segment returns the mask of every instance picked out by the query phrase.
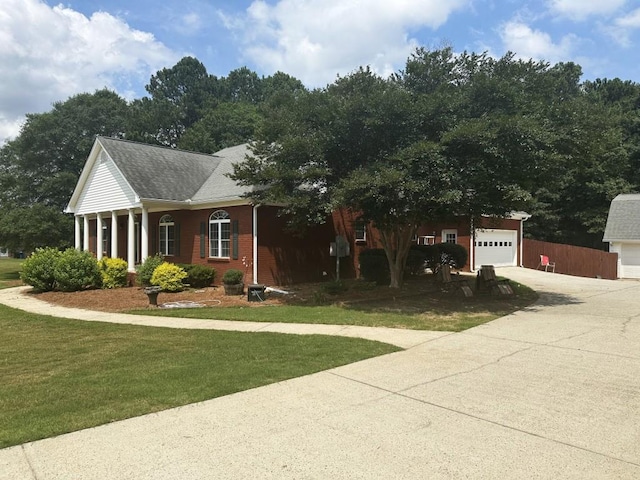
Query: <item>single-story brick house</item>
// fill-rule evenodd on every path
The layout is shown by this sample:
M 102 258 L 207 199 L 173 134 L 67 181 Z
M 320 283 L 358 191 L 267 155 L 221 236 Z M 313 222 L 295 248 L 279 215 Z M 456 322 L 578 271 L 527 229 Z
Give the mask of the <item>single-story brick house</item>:
M 247 144 L 231 147 L 210 155 L 97 136 L 66 210 L 75 216 L 75 248 L 92 251 L 98 259 L 107 256 L 127 259 L 130 271 L 148 256 L 158 252 L 174 263 L 197 263 L 216 268 L 218 283 L 226 269 L 237 268 L 246 272 L 246 283 L 257 282 L 270 285 L 284 285 L 299 282 L 321 280 L 335 273 L 335 258 L 330 257 L 329 248 L 337 235 L 344 236 L 350 244 L 351 255 L 341 262 L 341 276 L 354 277 L 358 275 L 357 256 L 362 249 L 380 247 L 375 229 L 358 221 L 357 215 L 345 210 L 336 211 L 323 225 L 313 226 L 302 236 L 287 233 L 285 220 L 279 216 L 277 206 L 254 204 L 246 194 L 251 190 L 240 186 L 226 176 L 234 163 L 242 162 L 249 153 Z M 416 243 L 455 242 L 469 249 L 471 270 L 482 264 L 521 265 L 522 226 L 528 215 L 519 213 L 508 219 L 486 220 L 485 229 L 472 233 L 470 222 L 462 218 L 450 224 L 422 226 L 416 238 Z
M 612 199 L 603 238 L 603 242 L 609 242 L 609 251 L 618 253 L 618 278 L 640 278 L 640 194 L 621 194 Z

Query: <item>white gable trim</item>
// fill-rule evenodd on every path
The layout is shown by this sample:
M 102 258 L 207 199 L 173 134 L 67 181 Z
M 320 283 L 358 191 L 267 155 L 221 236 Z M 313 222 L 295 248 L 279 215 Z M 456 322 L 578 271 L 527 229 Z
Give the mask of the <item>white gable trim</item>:
M 66 211 L 80 215 L 84 215 L 98 212 L 111 211 L 140 207 L 140 199 L 108 153 L 98 139 L 97 139 L 86 162 Z

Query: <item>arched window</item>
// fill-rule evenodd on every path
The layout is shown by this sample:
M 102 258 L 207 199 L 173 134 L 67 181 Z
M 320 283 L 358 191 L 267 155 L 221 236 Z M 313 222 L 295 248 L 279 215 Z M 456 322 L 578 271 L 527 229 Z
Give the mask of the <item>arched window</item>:
M 170 215 L 163 215 L 159 222 L 159 254 L 166 256 L 171 256 L 175 254 L 175 223 L 173 219 Z
M 209 220 L 209 239 L 210 247 L 209 256 L 219 258 L 230 258 L 230 221 L 229 214 L 223 210 L 219 210 L 212 213 Z

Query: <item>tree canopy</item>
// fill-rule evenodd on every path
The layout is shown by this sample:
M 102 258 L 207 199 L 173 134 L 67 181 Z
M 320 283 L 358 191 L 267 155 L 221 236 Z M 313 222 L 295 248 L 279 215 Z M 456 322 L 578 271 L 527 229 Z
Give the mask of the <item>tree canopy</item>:
M 403 69 L 386 79 L 363 67 L 323 88 L 308 91 L 299 80 L 281 71 L 264 78 L 244 66 L 221 78 L 210 74 L 199 60 L 189 56 L 151 76 L 147 88 L 148 96 L 128 102 L 109 90 L 80 94 L 57 103 L 48 112 L 28 115 L 19 135 L 0 148 L 0 245 L 19 251 L 46 245 L 63 246 L 71 243 L 72 221 L 62 213 L 97 134 L 204 152 L 210 152 L 253 140 L 256 157 L 234 172 L 238 181 L 268 187 L 256 194 L 261 200 L 279 203 L 297 226 L 323 221 L 331 210 L 340 206 L 356 211 L 381 229 L 398 285 L 409 237 L 419 223 L 452 215 L 503 215 L 513 209 L 526 209 L 531 215 L 525 234 L 543 240 L 599 247 L 610 201 L 617 193 L 640 192 L 640 85 L 631 81 L 602 79 L 581 82 L 581 69 L 577 64 L 522 61 L 510 53 L 498 59 L 483 53 L 454 53 L 451 48 L 432 50 L 418 48 L 408 59 Z
M 244 184 L 263 186 L 255 195 L 261 201 L 285 204 L 284 211 L 299 225 L 321 221 L 335 208 L 351 209 L 379 230 L 389 263 L 392 287 L 400 287 L 411 240 L 420 224 L 456 215 L 467 215 L 477 218 L 483 215 L 504 215 L 529 203 L 532 189 L 554 155 L 552 144 L 555 136 L 539 111 L 524 115 L 522 104 L 534 102 L 526 87 L 512 79 L 532 77 L 546 71 L 543 65 L 516 61 L 510 56 L 496 61 L 484 55 L 464 55 L 456 57 L 450 52 L 431 53 L 421 49 L 409 60 L 406 70 L 387 80 L 366 69 L 360 69 L 323 89 L 315 90 L 270 112 L 254 149 L 255 159 L 235 167 L 234 178 Z

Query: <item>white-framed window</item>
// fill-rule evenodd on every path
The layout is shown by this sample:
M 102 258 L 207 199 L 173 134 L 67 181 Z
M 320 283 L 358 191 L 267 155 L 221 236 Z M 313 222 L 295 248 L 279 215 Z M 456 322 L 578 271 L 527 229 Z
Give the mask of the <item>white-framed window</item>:
M 366 242 L 366 225 L 364 221 L 358 220 L 354 222 L 355 241 L 358 242 Z
M 446 229 L 442 231 L 442 242 L 445 243 L 457 243 L 457 230 L 455 229 Z
M 231 230 L 231 224 L 229 214 L 223 210 L 217 210 L 210 215 L 209 222 L 209 242 L 210 246 L 209 251 L 209 257 L 220 258 L 230 258 Z
M 173 256 L 175 253 L 175 223 L 171 215 L 163 215 L 159 222 L 159 253 L 164 256 Z
M 103 256 L 109 256 L 109 229 L 106 220 L 102 220 L 102 248 Z

